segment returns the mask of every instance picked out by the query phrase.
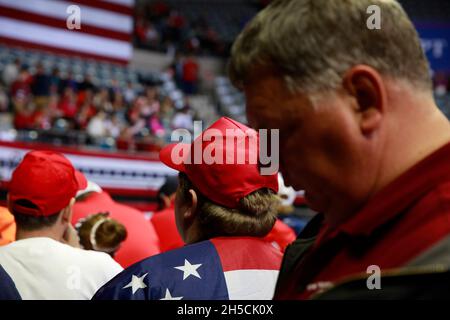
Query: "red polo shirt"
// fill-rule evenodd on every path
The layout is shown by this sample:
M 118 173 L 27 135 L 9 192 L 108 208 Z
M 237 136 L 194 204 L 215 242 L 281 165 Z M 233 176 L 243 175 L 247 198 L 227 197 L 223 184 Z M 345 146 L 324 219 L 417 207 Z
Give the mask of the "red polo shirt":
M 264 237 L 264 241 L 265 240 L 272 243 L 276 243 L 276 246 L 283 252 L 285 251 L 286 247 L 296 239 L 296 235 L 293 229 L 279 219 L 277 219 L 272 229 L 269 234 Z
M 383 270 L 401 267 L 420 255 L 450 233 L 450 142 L 418 163 L 378 193 L 356 214 L 336 229 L 332 230 L 324 225 L 313 246 L 296 267 L 292 280 L 286 288 L 279 289 L 275 299 L 308 298 L 321 288 L 359 273 L 367 273 L 367 268 L 372 265 L 377 265 Z
M 125 268 L 136 262 L 153 255 L 160 253 L 159 240 L 155 230 L 151 222 L 146 220 L 142 212 L 131 207 L 115 202 L 107 192 L 94 193 L 83 201 L 74 203 L 73 211 L 72 224 L 76 224 L 80 218 L 84 218 L 89 215 L 107 211 L 110 212 L 110 217 L 122 223 L 127 230 L 127 237 L 113 258 Z

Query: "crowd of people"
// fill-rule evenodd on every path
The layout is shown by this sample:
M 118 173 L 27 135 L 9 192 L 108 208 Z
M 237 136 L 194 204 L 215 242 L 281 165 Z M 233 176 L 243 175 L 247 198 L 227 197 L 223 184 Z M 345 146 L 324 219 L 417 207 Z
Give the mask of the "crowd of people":
M 155 1 L 153 2 L 146 2 L 141 5 L 136 7 L 135 22 L 135 43 L 138 47 L 156 50 L 173 52 L 177 51 L 188 52 L 195 55 L 204 54 L 224 55 L 229 46 L 222 40 L 218 32 L 211 27 L 204 16 L 200 16 L 194 21 L 190 21 L 180 12 L 163 1 Z
M 173 129 L 182 128 L 191 129 L 194 113 L 190 106 L 187 95 L 181 106 L 176 106 L 173 100 L 168 94 L 162 95 L 159 88 L 155 85 L 146 85 L 143 90 L 137 90 L 135 85 L 129 81 L 126 87 L 120 87 L 114 79 L 108 87 L 96 85 L 88 73 L 81 82 L 76 81 L 70 72 L 65 76 L 61 76 L 57 67 L 48 74 L 41 64 L 37 65 L 36 71 L 32 74 L 27 66 L 17 59 L 2 70 L 2 85 L 0 85 L 0 112 L 9 112 L 13 114 L 13 125 L 16 130 L 47 130 L 51 129 L 83 131 L 87 133 L 90 142 L 97 145 L 108 139 L 112 140 L 115 147 L 128 150 L 142 146 L 143 150 L 155 148 L 157 149 L 168 140 Z M 196 80 L 196 71 L 188 65 L 181 71 L 180 82 L 183 80 L 183 74 L 190 74 L 184 78 Z M 193 85 L 188 85 L 188 80 L 185 86 L 190 88 L 189 93 L 194 93 Z M 178 64 L 174 64 L 174 74 L 178 77 Z

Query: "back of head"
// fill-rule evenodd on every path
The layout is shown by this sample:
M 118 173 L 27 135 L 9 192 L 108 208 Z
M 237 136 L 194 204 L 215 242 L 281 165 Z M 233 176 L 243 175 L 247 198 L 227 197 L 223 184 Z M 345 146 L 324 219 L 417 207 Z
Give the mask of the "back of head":
M 278 190 L 277 171 L 277 164 L 267 168 L 262 166 L 260 161 L 260 142 L 258 132 L 228 117 L 222 117 L 208 127 L 190 144 L 181 143 L 168 145 L 160 151 L 160 158 L 163 163 L 179 172 L 179 186 L 176 194 L 175 205 L 175 214 L 177 226 L 181 236 L 186 243 L 190 243 L 221 236 L 245 236 L 262 237 L 270 231 L 274 224 L 279 203 L 276 194 Z
M 36 231 L 45 228 L 51 227 L 55 224 L 59 217 L 60 211 L 54 213 L 47 216 L 36 216 L 25 213 L 23 209 L 34 210 L 38 209 L 36 205 L 32 202 L 26 199 L 20 199 L 15 202 L 16 205 L 14 207 L 10 208 L 11 212 L 14 216 L 15 222 L 18 230 L 28 231 Z
M 203 239 L 207 239 L 220 236 L 247 236 L 262 237 L 269 233 L 275 223 L 279 204 L 279 199 L 274 191 L 268 188 L 262 188 L 255 191 L 242 198 L 236 208 L 229 208 L 216 203 L 202 195 L 189 179 L 185 173 L 179 173 L 179 189 L 177 195 L 178 199 L 182 202 L 189 198 L 189 189 L 195 189 L 198 196 L 198 219 Z
M 84 249 L 105 252 L 112 255 L 119 249 L 120 245 L 127 237 L 127 231 L 123 224 L 115 220 L 108 217 L 109 213 L 99 213 L 91 215 L 86 218 L 79 221 L 76 226 L 80 239 L 80 243 Z
M 372 67 L 384 76 L 405 80 L 419 88 L 431 89 L 431 83 L 428 62 L 422 49 L 419 37 L 412 23 L 398 1 L 394 0 L 275 0 L 250 22 L 234 43 L 229 69 L 231 78 L 237 86 L 242 86 L 253 67 L 260 65 L 274 66 L 282 74 L 290 89 L 294 90 L 301 89 L 307 92 L 335 89 L 340 85 L 343 74 L 355 64 L 364 64 Z M 370 7 L 380 11 L 380 28 L 374 28 L 369 25 Z
M 8 207 L 10 211 L 14 216 L 17 224 L 18 230 L 29 231 L 34 231 L 53 226 L 64 209 L 69 207 L 77 191 L 86 186 L 86 181 L 83 175 L 74 168 L 68 159 L 61 154 L 49 151 L 32 151 L 27 153 L 19 165 L 14 171 L 8 189 Z

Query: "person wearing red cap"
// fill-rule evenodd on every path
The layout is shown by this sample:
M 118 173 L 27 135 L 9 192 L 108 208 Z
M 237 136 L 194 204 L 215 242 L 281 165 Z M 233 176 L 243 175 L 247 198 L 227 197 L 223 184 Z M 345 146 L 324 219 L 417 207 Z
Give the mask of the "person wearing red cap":
M 16 241 L 0 248 L 0 264 L 12 279 L 23 299 L 90 299 L 97 289 L 123 269 L 109 255 L 102 253 L 82 250 L 79 246 L 79 242 L 76 232 L 70 223 L 72 214 L 72 209 L 77 191 L 85 188 L 87 184 L 83 175 L 74 169 L 70 161 L 60 154 L 48 151 L 34 151 L 27 153 L 12 175 L 8 190 L 7 201 L 9 210 L 14 216 L 16 223 Z
M 178 232 L 174 212 L 174 200 L 178 183 L 178 179 L 174 176 L 170 176 L 160 189 L 157 196 L 159 209 L 152 217 L 151 220 L 160 240 L 160 244 L 161 252 L 163 252 L 181 247 L 185 245 Z M 279 219 L 277 219 L 271 231 L 264 238 L 264 239 L 280 249 L 283 253 L 287 245 L 296 240 L 296 236 L 294 230 Z
M 257 132 L 229 118 L 223 117 L 208 128 L 191 144 L 173 144 L 161 149 L 160 160 L 170 167 L 179 171 L 179 184 L 175 199 L 175 219 L 178 230 L 186 246 L 148 258 L 128 268 L 100 289 L 93 298 L 101 300 L 116 299 L 200 299 L 268 299 L 272 298 L 283 253 L 262 238 L 272 229 L 275 222 L 280 199 L 276 195 L 278 189 L 277 172 L 267 175 L 260 174 L 259 162 L 250 159 L 258 160 L 258 147 L 253 147 L 248 143 L 239 143 L 237 136 L 248 138 L 255 137 L 259 140 Z M 191 161 L 187 159 L 199 150 L 204 155 L 214 147 L 218 161 Z M 235 156 L 240 153 L 246 155 L 245 161 L 224 161 L 227 156 Z M 217 140 L 208 139 L 213 134 L 217 136 Z M 178 154 L 177 150 L 183 150 L 182 155 Z M 234 143 L 225 142 L 231 138 Z

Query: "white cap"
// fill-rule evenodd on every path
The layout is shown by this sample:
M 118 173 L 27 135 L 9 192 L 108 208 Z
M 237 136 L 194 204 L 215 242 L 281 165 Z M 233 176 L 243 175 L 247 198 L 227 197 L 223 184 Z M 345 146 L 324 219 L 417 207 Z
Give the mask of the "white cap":
M 87 186 L 85 189 L 77 191 L 76 197 L 78 197 L 83 195 L 89 192 L 95 192 L 100 193 L 102 192 L 102 188 L 97 184 L 94 182 L 88 180 L 87 182 Z
M 288 206 L 293 205 L 294 202 L 296 198 L 296 194 L 295 190 L 291 187 L 287 187 L 284 182 L 284 180 L 281 174 L 282 173 L 278 173 L 278 183 L 279 187 L 278 194 L 281 198 L 281 204 L 284 206 Z

